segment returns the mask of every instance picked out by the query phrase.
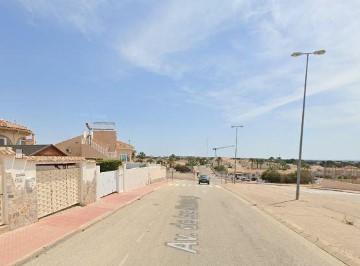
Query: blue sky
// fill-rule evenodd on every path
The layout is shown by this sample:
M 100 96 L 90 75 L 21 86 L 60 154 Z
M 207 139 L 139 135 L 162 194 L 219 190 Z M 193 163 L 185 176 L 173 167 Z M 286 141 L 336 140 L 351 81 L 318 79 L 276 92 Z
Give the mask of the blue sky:
M 83 133 L 86 122 L 103 121 L 115 122 L 119 140 L 131 142 L 138 150 L 150 155 L 213 155 L 212 147 L 235 145 L 235 131 L 230 125 L 245 125 L 238 132 L 238 157 L 270 157 L 297 158 L 299 138 L 305 65 L 305 56 L 294 58 L 290 56 L 293 51 L 309 52 L 323 48 L 328 52 L 322 56 L 310 56 L 303 152 L 303 159 L 339 159 L 359 160 L 360 104 L 360 34 L 360 2 L 355 0 L 345 2 L 338 0 L 299 1 L 231 0 L 216 1 L 212 0 L 183 1 L 110 0 L 0 0 L 0 80 L 1 102 L 0 117 L 27 126 L 35 132 L 38 143 L 56 143 Z M 218 156 L 234 156 L 234 149 L 218 150 Z

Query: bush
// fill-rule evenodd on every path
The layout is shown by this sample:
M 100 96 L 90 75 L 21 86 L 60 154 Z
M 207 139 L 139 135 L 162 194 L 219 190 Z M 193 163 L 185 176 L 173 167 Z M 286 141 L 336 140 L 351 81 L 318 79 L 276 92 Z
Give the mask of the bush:
M 280 172 L 271 169 L 266 171 L 262 173 L 261 179 L 262 179 L 268 182 L 275 183 L 296 183 L 297 179 L 297 172 L 295 172 L 287 174 L 281 174 Z M 308 170 L 301 170 L 301 176 L 300 183 L 303 184 L 313 183 L 313 178 L 310 171 Z
M 262 173 L 261 178 L 263 180 L 272 183 L 280 183 L 281 181 L 281 173 L 278 172 L 278 171 L 271 169 L 268 170 Z
M 313 178 L 310 171 L 308 170 L 301 170 L 301 176 L 300 183 L 303 184 L 313 183 Z M 297 171 L 295 171 L 295 172 L 287 174 L 282 175 L 282 183 L 296 183 L 297 181 Z
M 222 165 L 220 166 L 215 166 L 213 167 L 215 171 L 220 172 L 225 172 L 226 170 L 224 166 Z
M 191 169 L 187 166 L 177 164 L 174 168 L 175 168 L 175 170 L 182 173 L 191 172 Z
M 122 163 L 120 160 L 99 160 L 95 163 L 100 166 L 100 172 L 114 171 L 119 169 L 118 168 Z

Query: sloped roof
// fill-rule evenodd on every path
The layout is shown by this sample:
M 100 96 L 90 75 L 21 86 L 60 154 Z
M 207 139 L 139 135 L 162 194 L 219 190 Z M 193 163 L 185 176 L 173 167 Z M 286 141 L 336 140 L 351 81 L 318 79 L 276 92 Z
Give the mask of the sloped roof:
M 119 150 L 117 149 L 122 149 L 135 150 L 134 146 L 131 145 L 124 142 L 118 140 L 116 143 L 116 149 Z
M 31 130 L 24 126 L 11 122 L 6 120 L 0 119 L 0 128 L 10 129 L 26 131 L 26 132 L 33 133 Z
M 25 158 L 30 161 L 32 161 L 42 163 L 70 163 L 82 161 L 87 161 L 85 157 L 64 156 L 26 156 Z
M 11 147 L 0 147 L 0 155 L 15 155 L 15 153 Z
M 14 150 L 12 151 L 16 151 L 16 149 L 21 149 L 23 154 L 27 156 L 35 156 L 42 151 L 47 150 L 45 149 L 51 148 L 55 149 L 60 155 L 61 156 L 66 156 L 68 155 L 55 146 L 51 144 L 47 144 L 45 145 L 9 145 L 5 147 L 10 147 Z

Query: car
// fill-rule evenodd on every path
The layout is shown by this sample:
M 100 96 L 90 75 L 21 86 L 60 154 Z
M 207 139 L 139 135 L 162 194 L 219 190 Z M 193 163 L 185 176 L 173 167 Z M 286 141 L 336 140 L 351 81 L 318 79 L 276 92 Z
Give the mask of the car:
M 245 176 L 244 176 L 240 178 L 242 179 L 240 180 L 245 181 L 250 181 L 250 178 Z
M 210 178 L 206 175 L 200 175 L 199 178 L 199 182 L 198 180 L 199 184 L 203 183 L 207 183 L 209 186 L 210 182 Z

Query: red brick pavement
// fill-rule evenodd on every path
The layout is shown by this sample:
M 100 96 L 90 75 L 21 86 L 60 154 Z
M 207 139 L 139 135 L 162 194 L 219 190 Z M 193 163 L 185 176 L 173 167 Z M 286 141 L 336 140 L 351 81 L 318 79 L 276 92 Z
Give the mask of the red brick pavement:
M 103 219 L 117 210 L 131 203 L 141 197 L 167 184 L 167 181 L 162 181 L 143 187 L 119 194 L 115 193 L 100 199 L 100 201 L 83 207 L 77 206 L 47 217 L 40 219 L 37 223 L 0 235 L 0 266 L 7 265 L 11 265 L 25 261 L 30 258 L 39 254 L 47 249 L 81 231 L 95 223 Z

